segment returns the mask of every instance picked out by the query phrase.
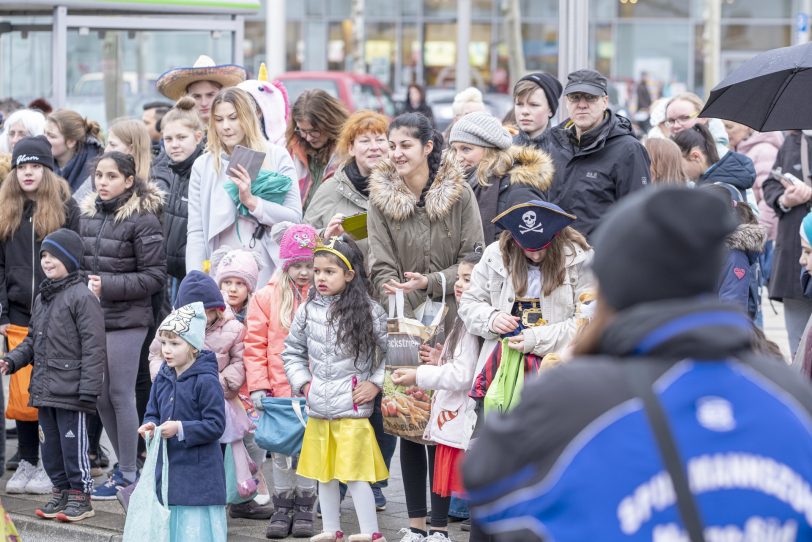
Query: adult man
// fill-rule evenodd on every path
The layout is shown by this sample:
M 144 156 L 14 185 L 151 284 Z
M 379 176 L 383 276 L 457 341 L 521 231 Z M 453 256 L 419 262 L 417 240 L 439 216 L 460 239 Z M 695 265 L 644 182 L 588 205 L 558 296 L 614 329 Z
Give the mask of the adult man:
M 632 134 L 631 121 L 608 110 L 607 79 L 597 71 L 586 69 L 570 73 L 564 91 L 569 118 L 552 129 L 549 152 L 555 163 L 555 173 L 548 199 L 579 218 L 572 226 L 587 236 L 591 234 L 610 206 L 625 195 L 648 184 L 650 173 L 650 160 L 645 149 Z
M 715 290 L 725 257 L 725 238 L 738 225 L 727 203 L 709 191 L 671 187 L 644 189 L 614 207 L 597 231 L 593 269 L 599 285 L 596 314 L 574 348 L 580 357 L 542 374 L 523 389 L 521 403 L 508 415 L 489 419 L 468 452 L 463 469 L 475 525 L 503 541 L 623 540 L 631 542 L 678 540 L 717 540 L 729 535 L 738 540 L 809 540 L 812 532 L 808 503 L 812 478 L 812 388 L 780 360 L 754 350 L 754 328 L 745 314 L 716 300 Z
M 161 150 L 161 132 L 159 128 L 160 121 L 164 115 L 173 105 L 162 101 L 147 102 L 143 107 L 142 120 L 146 126 L 151 140 L 153 156 L 157 156 Z
M 209 123 L 211 103 L 221 88 L 235 86 L 247 78 L 246 71 L 243 67 L 231 64 L 221 65 L 215 65 L 214 60 L 205 55 L 201 55 L 192 67 L 177 67 L 169 70 L 160 76 L 156 83 L 156 87 L 160 93 L 174 101 L 178 100 L 185 95 L 192 97 L 197 105 L 197 110 L 205 124 Z

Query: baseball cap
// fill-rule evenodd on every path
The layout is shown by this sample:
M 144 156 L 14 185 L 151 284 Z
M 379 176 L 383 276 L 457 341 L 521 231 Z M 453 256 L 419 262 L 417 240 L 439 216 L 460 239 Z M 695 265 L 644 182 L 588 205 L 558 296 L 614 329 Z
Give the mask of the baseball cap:
M 604 96 L 608 94 L 607 89 L 608 83 L 606 77 L 594 70 L 588 69 L 583 69 L 572 72 L 568 76 L 568 81 L 564 90 L 564 95 L 580 92 L 597 96 Z

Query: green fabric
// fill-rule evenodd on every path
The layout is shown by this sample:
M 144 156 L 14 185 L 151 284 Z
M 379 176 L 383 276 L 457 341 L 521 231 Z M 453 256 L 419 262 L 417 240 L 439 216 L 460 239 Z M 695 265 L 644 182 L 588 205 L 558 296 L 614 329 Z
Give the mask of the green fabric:
M 484 399 L 484 405 L 486 416 L 490 413 L 495 412 L 506 413 L 519 404 L 524 378 L 524 354 L 518 351 L 508 347 L 508 339 L 503 339 L 501 347 L 501 357 L 499 366 Z
M 250 501 L 256 496 L 256 492 L 248 498 L 241 497 L 238 490 L 239 481 L 237 477 L 236 467 L 231 444 L 227 443 L 224 455 L 224 462 L 226 486 L 226 495 L 228 504 L 238 504 Z
M 266 170 L 261 170 L 257 177 L 251 184 L 251 194 L 259 198 L 271 202 L 279 204 L 283 204 L 286 196 L 292 185 L 292 181 L 289 177 L 273 172 Z M 244 216 L 249 216 L 249 210 L 240 202 L 239 195 L 239 189 L 233 181 L 229 180 L 225 183 L 224 187 L 234 203 L 237 206 L 238 214 Z
M 316 162 L 312 157 L 308 165 L 308 169 L 311 177 L 311 182 L 303 208 L 307 208 L 307 207 L 321 184 L 328 164 L 323 164 Z
M 141 474 L 139 482 L 132 494 L 130 500 L 123 533 L 123 541 L 128 542 L 139 542 L 147 540 L 151 542 L 170 542 L 170 510 L 168 504 L 168 461 L 166 441 L 160 437 L 160 429 L 156 428 L 151 433 L 151 437 L 147 439 L 147 456 Z M 159 454 L 162 462 L 160 491 L 161 495 L 160 502 L 156 493 L 156 470 Z

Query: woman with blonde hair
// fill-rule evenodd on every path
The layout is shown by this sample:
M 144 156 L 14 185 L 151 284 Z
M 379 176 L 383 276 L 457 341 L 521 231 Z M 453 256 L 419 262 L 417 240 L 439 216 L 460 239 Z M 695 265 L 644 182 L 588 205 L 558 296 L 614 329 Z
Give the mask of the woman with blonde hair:
M 296 171 L 289 155 L 283 147 L 269 143 L 262 136 L 252 99 L 245 91 L 237 88 L 225 88 L 218 93 L 212 104 L 206 152 L 193 163 L 189 184 L 188 211 L 188 235 L 186 249 L 186 270 L 205 270 L 213 252 L 222 246 L 245 249 L 256 253 L 262 263 L 257 283 L 266 284 L 274 270 L 270 227 L 281 221 L 300 222 L 302 214 L 298 186 L 295 181 Z M 260 173 L 253 180 L 242 165 L 230 167 L 229 160 L 238 145 L 263 153 L 265 157 Z
M 117 151 L 133 156 L 136 164 L 136 171 L 138 176 L 144 179 L 148 179 L 152 156 L 150 136 L 145 124 L 141 120 L 131 119 L 122 119 L 113 123 L 110 127 L 105 152 Z M 166 191 L 168 187 L 159 185 L 160 189 Z
M 303 210 L 306 210 L 319 186 L 334 174 L 339 164 L 339 160 L 335 153 L 338 138 L 343 125 L 349 115 L 345 106 L 337 99 L 319 88 L 303 92 L 293 104 L 286 133 L 287 148 L 294 161 Z
M 67 181 L 77 201 L 92 190 L 90 179 L 96 157 L 102 153 L 103 148 L 100 138 L 101 128 L 97 122 L 84 118 L 75 111 L 64 109 L 59 109 L 47 117 L 44 134 L 50 143 L 55 161 L 55 172 Z
M 683 185 L 687 183 L 687 178 L 683 168 L 682 159 L 682 153 L 678 145 L 669 139 L 657 138 L 647 138 L 644 144 L 651 160 L 651 180 L 653 184 L 679 184 Z

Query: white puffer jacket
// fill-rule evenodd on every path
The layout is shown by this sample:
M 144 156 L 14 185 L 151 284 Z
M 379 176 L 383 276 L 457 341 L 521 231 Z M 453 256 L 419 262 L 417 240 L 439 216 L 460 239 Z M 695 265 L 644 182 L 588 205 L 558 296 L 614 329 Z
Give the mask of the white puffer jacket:
M 337 329 L 328 323 L 329 309 L 341 296 L 323 296 L 317 293 L 312 300 L 299 306 L 286 339 L 282 358 L 286 374 L 294 394 L 299 393 L 305 384 L 311 384 L 307 400 L 308 416 L 322 419 L 367 418 L 372 414 L 374 402 L 357 405 L 357 410 L 353 408 L 352 391 L 352 378 L 357 376 L 357 383 L 369 380 L 382 390 L 384 379 L 384 361 L 372 369 L 372 363 L 375 359 L 375 352 L 369 352 L 365 359 L 359 359 L 357 363 L 343 348 L 337 345 Z M 380 305 L 369 298 L 373 317 L 373 329 L 369 330 L 374 335 L 378 346 L 385 355 L 379 359 L 384 359 L 387 348 L 387 316 Z M 356 368 L 356 364 L 367 369 L 360 371 Z
M 565 250 L 566 274 L 563 284 L 541 300 L 542 317 L 549 323 L 524 330 L 525 351 L 541 356 L 554 352 L 558 352 L 570 344 L 577 330 L 577 313 L 580 295 L 585 292 L 592 292 L 596 288 L 593 275 L 585 266 L 592 253 L 591 249 L 586 251 L 578 247 Z M 459 314 L 469 332 L 486 340 L 480 352 L 480 363 L 484 363 L 499 340 L 499 335 L 492 331 L 492 322 L 499 311 L 510 314 L 516 298 L 513 283 L 504 266 L 498 240 L 487 247 L 480 262 L 474 268 L 471 279 L 471 286 L 462 296 L 459 307 Z

